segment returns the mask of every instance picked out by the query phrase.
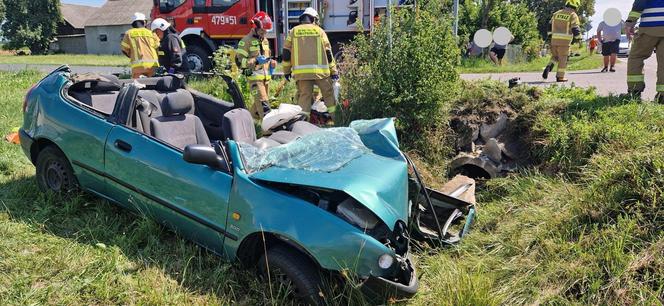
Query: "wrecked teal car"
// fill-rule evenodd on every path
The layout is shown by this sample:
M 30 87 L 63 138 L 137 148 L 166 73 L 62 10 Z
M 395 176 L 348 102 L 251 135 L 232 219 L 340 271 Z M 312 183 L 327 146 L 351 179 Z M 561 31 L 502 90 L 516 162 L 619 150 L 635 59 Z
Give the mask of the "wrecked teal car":
M 445 244 L 456 243 L 469 229 L 474 213 L 474 205 L 423 187 L 418 175 L 409 179 L 409 160 L 399 149 L 396 133 L 391 119 L 352 122 L 350 127 L 321 129 L 297 118 L 281 122 L 265 137 L 257 138 L 254 125 L 237 86 L 231 78 L 223 77 L 232 101 L 224 101 L 190 89 L 180 77 L 172 75 L 135 80 L 121 80 L 114 76 L 73 75 L 68 67 L 63 66 L 49 74 L 28 92 L 24 104 L 24 122 L 19 134 L 24 154 L 36 165 L 36 179 L 41 190 L 51 192 L 87 191 L 157 221 L 223 258 L 256 267 L 261 274 L 276 273 L 276 279 L 292 287 L 297 297 L 314 304 L 324 302 L 321 294 L 322 278 L 332 275 L 353 275 L 368 296 L 382 298 L 407 298 L 417 293 L 418 279 L 409 253 L 412 239 Z

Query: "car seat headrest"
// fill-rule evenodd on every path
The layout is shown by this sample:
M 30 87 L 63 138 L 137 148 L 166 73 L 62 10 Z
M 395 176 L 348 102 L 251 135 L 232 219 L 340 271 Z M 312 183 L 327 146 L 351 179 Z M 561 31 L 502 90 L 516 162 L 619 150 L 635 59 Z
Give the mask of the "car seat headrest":
M 160 78 L 155 85 L 155 89 L 162 92 L 173 92 L 183 87 L 183 81 L 179 78 L 172 76 L 165 76 L 161 78 Z
M 245 109 L 240 108 L 234 109 L 225 113 L 222 122 L 222 130 L 225 138 L 228 138 L 240 142 L 251 144 L 256 141 L 256 132 L 253 119 L 249 111 Z
M 162 103 L 162 110 L 163 116 L 172 116 L 186 114 L 192 109 L 194 102 L 193 96 L 189 92 L 185 90 L 177 90 L 176 92 L 172 92 L 167 94 Z

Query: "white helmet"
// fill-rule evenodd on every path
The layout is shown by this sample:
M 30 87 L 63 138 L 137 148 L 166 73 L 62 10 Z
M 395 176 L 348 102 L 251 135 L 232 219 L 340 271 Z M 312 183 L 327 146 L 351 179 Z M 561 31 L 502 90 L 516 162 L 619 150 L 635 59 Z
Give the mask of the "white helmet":
M 138 21 L 147 21 L 146 15 L 142 13 L 138 12 L 135 12 L 133 18 L 132 23 Z
M 162 18 L 158 18 L 154 20 L 153 20 L 151 24 L 151 30 L 154 31 L 157 29 L 161 30 L 162 31 L 166 31 L 171 25 L 169 22 Z
M 313 8 L 311 7 L 307 7 L 301 16 L 308 15 L 314 18 L 319 19 L 319 15 L 317 11 Z

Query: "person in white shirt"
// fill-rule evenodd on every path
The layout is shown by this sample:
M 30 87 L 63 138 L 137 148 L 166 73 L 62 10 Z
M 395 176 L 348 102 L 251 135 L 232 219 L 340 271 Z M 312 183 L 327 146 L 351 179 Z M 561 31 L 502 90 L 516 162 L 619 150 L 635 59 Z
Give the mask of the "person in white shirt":
M 622 20 L 618 25 L 612 26 L 607 25 L 604 21 L 599 24 L 597 32 L 597 36 L 602 44 L 602 54 L 604 57 L 604 69 L 600 72 L 615 72 L 615 65 L 617 60 L 617 56 L 621 40 L 622 29 L 623 29 L 625 24 Z

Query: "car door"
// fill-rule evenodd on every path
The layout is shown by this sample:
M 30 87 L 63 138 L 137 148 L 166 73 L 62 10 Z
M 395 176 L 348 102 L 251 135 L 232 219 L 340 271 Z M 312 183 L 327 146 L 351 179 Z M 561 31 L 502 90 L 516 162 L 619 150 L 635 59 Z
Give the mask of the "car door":
M 179 233 L 213 251 L 222 254 L 225 237 L 236 238 L 226 232 L 229 196 L 232 184 L 232 176 L 228 173 L 216 170 L 206 166 L 187 163 L 183 160 L 181 151 L 129 127 L 123 124 L 117 124 L 109 133 L 105 147 L 105 171 L 109 178 L 109 183 L 116 191 L 114 195 L 118 200 L 129 204 L 142 215 L 155 220 L 174 229 Z

